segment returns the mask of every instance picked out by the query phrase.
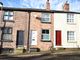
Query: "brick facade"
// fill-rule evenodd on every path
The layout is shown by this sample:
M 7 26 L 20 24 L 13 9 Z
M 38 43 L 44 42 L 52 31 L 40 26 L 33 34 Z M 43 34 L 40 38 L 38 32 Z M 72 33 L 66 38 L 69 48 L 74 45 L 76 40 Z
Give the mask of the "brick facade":
M 39 49 L 46 51 L 44 50 L 49 50 L 49 49 L 53 44 L 53 27 L 52 29 L 53 25 L 53 20 L 55 19 L 51 18 L 51 22 L 49 23 L 41 23 L 41 20 L 35 18 L 34 16 L 36 13 L 37 17 L 41 17 L 41 13 L 32 12 L 31 15 L 31 28 L 29 29 L 37 31 L 38 35 L 37 36 L 37 40 L 38 38 L 37 43 L 38 43 L 35 47 L 41 48 Z M 41 39 L 41 30 L 44 29 L 49 29 L 50 31 L 50 40 L 52 41 L 48 42 L 43 42 Z M 53 17 L 53 14 L 50 16 Z
M 33 30 L 37 31 L 37 45 L 34 46 L 30 45 L 30 48 L 38 48 L 42 51 L 48 51 L 50 47 L 54 45 L 53 41 L 54 43 L 54 13 L 49 13 L 52 15 L 50 16 L 51 18 L 49 23 L 43 23 L 42 24 L 41 19 L 35 18 L 37 17 L 41 18 L 42 12 L 39 10 L 38 9 L 39 12 L 35 12 L 35 10 L 38 11 L 36 9 L 34 10 L 33 8 L 33 12 L 30 13 L 30 31 Z M 27 42 L 31 39 L 28 39 L 28 36 L 30 37 L 30 32 L 29 35 L 28 34 L 29 30 L 28 32 L 29 28 L 29 12 L 32 10 L 30 9 L 31 10 L 25 9 L 20 10 L 22 9 L 18 10 L 16 10 L 12 9 L 13 13 L 14 11 L 13 17 L 13 21 L 10 22 L 6 22 L 5 28 L 6 27 L 12 27 L 12 41 L 8 42 L 7 40 L 7 42 L 3 42 L 3 48 L 12 48 L 16 49 L 16 45 L 17 35 L 17 31 L 19 30 L 24 31 L 24 43 L 22 47 L 26 49 L 27 49 L 29 44 L 28 43 L 30 42 Z M 43 29 L 49 29 L 50 31 L 50 41 L 48 42 L 43 42 L 41 39 L 41 33 L 42 35 L 41 30 Z M 1 16 L 3 16 L 2 12 L 0 10 L 0 27 L 2 28 L 4 24 L 3 20 Z M 47 12 L 45 11 L 50 12 L 49 9 L 50 11 L 50 5 L 49 0 L 47 0 L 46 5 L 47 3 L 46 8 L 47 9 L 42 11 Z M 65 4 L 64 7 L 64 11 L 67 10 L 69 10 L 69 5 Z M 0 30 L 0 37 L 1 35 L 1 28 Z M 4 11 L 6 10 L 5 8 Z M 10 10 L 9 8 L 8 10 Z M 22 11 L 23 10 L 25 11 Z M 27 10 L 29 11 L 26 11 Z
M 37 38 L 37 45 L 35 46 L 30 46 L 31 48 L 35 48 L 33 47 L 38 48 L 42 51 L 44 51 L 49 50 L 49 49 L 53 44 L 53 27 L 52 29 L 53 25 L 53 17 L 52 19 L 53 15 L 52 13 L 51 18 L 50 22 L 51 21 L 52 22 L 48 23 L 42 23 L 41 20 L 40 20 L 33 16 L 36 15 L 39 17 L 41 17 L 41 14 L 43 13 L 39 12 L 31 12 L 31 17 L 30 15 L 31 20 L 30 25 L 30 31 L 33 30 L 37 31 L 37 35 L 38 33 Z M 24 11 L 12 11 L 14 12 L 13 21 L 9 22 L 7 20 L 5 27 L 12 27 L 12 41 L 10 42 L 6 41 L 8 42 L 3 42 L 3 48 L 12 48 L 16 49 L 16 44 L 17 34 L 17 30 L 21 30 L 24 31 L 24 46 L 23 46 L 26 50 L 27 48 L 28 43 L 27 45 L 28 39 L 27 41 L 28 37 L 28 27 L 29 17 L 29 13 Z M 45 42 L 41 41 L 41 30 L 44 29 L 49 29 L 50 31 L 50 40 L 52 41 L 48 42 Z M 4 23 L 3 21 L 2 24 L 3 23 Z M 3 24 L 3 25 L 4 25 L 5 24 Z M 1 23 L 1 22 L 0 22 L 0 23 Z

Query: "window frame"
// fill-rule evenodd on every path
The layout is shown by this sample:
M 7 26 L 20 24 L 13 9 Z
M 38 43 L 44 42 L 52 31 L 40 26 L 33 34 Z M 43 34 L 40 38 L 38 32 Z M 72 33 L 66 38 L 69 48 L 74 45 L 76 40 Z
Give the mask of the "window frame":
M 4 28 L 1 29 L 3 30 L 2 39 L 4 41 L 12 41 L 12 27 L 6 27 Z M 6 33 L 7 34 L 11 35 L 11 39 L 6 39 L 3 37 Z M 11 33 L 8 32 L 8 30 L 5 34 L 4 31 L 5 28 L 11 29 Z
M 50 42 L 51 40 L 50 41 L 50 30 L 48 29 L 42 29 L 41 32 L 41 41 L 46 42 Z M 48 36 L 49 39 L 43 39 L 43 35 L 48 35 L 49 35 L 49 38 Z M 48 33 L 45 33 L 43 34 L 43 30 L 48 30 Z
M 12 11 L 4 11 L 3 17 L 3 21 L 13 21 L 14 20 L 14 12 Z M 12 17 L 13 19 L 9 19 Z M 4 18 L 7 17 L 7 19 Z M 12 12 L 13 14 L 11 14 Z M 6 13 L 8 14 L 5 14 Z
M 50 23 L 51 21 L 51 13 L 42 13 L 41 16 L 41 22 L 44 23 Z M 47 19 L 46 18 L 50 20 L 46 21 L 48 20 L 45 21 L 44 19 Z M 46 17 L 46 15 L 47 14 L 50 16 Z M 45 16 L 44 17 L 44 15 L 45 15 Z
M 67 31 L 67 41 L 70 42 L 76 42 L 76 36 L 75 33 L 76 35 L 75 31 Z
M 72 13 L 67 13 L 67 23 L 72 23 L 70 24 L 75 23 L 74 14 Z

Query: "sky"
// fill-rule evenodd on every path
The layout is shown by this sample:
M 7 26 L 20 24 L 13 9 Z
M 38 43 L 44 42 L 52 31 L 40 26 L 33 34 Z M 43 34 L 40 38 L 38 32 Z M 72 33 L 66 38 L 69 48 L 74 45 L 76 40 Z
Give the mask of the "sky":
M 10 7 L 21 8 L 34 8 L 41 9 L 45 9 L 46 0 L 0 0 L 0 3 L 1 1 L 4 5 L 2 6 L 6 7 Z M 68 1 L 68 2 L 70 5 L 70 11 L 80 12 L 80 0 L 51 0 L 50 1 L 51 10 L 62 10 L 62 7 L 66 1 Z

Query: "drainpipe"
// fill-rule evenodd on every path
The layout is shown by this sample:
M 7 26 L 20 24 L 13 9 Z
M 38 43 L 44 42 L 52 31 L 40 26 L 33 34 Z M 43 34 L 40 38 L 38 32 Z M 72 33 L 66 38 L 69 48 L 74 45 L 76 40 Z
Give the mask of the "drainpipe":
M 3 16 L 3 4 L 4 3 L 0 2 L 1 10 L 1 22 L 2 24 Z M 1 27 L 2 32 L 1 33 L 1 41 L 0 52 L 1 55 L 3 47 L 3 42 L 2 37 L 3 31 Z M 4 23 L 4 25 L 3 28 L 5 25 Z
M 28 34 L 27 45 L 27 50 L 29 54 L 30 52 L 30 28 L 31 16 L 31 12 L 28 12 L 29 16 L 28 25 Z

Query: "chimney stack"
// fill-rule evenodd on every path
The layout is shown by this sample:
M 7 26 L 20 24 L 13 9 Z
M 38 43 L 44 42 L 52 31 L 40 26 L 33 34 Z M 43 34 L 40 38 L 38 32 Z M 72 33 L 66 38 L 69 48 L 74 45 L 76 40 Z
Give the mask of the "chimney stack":
M 64 12 L 65 11 L 69 11 L 69 4 L 67 0 L 63 7 Z
M 46 10 L 50 10 L 50 5 L 49 0 L 47 0 L 46 5 Z

